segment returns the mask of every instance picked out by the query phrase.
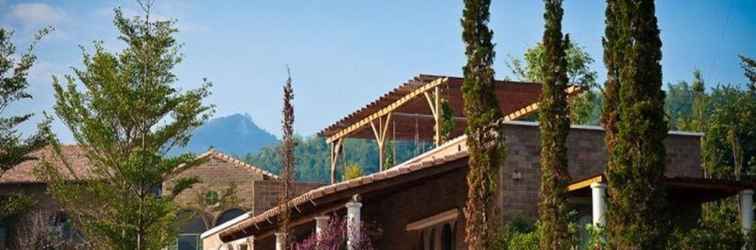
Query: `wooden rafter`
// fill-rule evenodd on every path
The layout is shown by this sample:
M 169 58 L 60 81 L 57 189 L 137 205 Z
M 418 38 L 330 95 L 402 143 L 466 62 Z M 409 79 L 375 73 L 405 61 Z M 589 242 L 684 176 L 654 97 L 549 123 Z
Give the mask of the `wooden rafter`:
M 339 139 L 330 143 L 330 150 L 331 148 L 330 154 L 331 180 L 331 184 L 336 183 L 336 169 L 338 161 L 338 158 L 342 148 L 343 143 L 343 139 Z
M 385 160 L 385 141 L 389 125 L 391 119 L 392 113 L 388 113 L 385 117 L 385 121 L 381 116 L 377 121 L 378 123 L 377 127 L 374 122 L 375 121 L 371 121 L 370 124 L 375 136 L 376 141 L 378 145 L 379 151 L 379 168 L 381 171 L 384 170 Z
M 423 93 L 426 99 L 431 110 L 434 121 L 434 142 L 435 146 L 441 145 L 440 126 L 440 100 L 439 87 L 435 87 L 432 94 L 425 92 Z
M 531 114 L 539 109 L 540 102 L 535 102 L 523 108 L 517 110 L 505 116 L 505 121 L 511 121 L 516 120 Z M 583 91 L 582 87 L 574 86 L 569 86 L 565 92 L 569 95 L 567 96 L 572 96 L 577 94 Z
M 420 95 L 440 85 L 448 82 L 448 78 L 445 77 L 439 78 L 413 91 L 387 106 L 365 118 L 353 124 L 326 138 L 326 142 L 330 143 L 338 139 L 345 137 L 367 125 L 373 121 L 390 113 Z

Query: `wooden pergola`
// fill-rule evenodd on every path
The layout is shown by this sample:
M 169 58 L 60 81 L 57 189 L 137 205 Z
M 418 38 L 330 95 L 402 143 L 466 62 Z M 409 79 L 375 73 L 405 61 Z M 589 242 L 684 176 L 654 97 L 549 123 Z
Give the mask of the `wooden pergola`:
M 331 182 L 336 183 L 336 170 L 339 156 L 343 150 L 343 142 L 345 138 L 351 138 L 374 139 L 378 145 L 379 153 L 379 170 L 384 170 L 385 147 L 387 140 L 404 140 L 431 141 L 437 146 L 444 142 L 441 133 L 441 117 L 442 101 L 446 101 L 451 109 L 456 126 L 448 138 L 452 138 L 463 134 L 466 121 L 463 110 L 462 86 L 463 78 L 437 75 L 420 75 L 415 77 L 386 93 L 374 101 L 320 131 L 319 135 L 325 137 L 330 146 L 331 174 Z M 541 84 L 529 82 L 496 81 L 496 92 L 502 112 L 507 115 L 507 120 L 515 120 L 531 114 L 538 109 L 538 102 L 541 92 Z M 571 87 L 568 93 L 577 93 L 579 88 Z

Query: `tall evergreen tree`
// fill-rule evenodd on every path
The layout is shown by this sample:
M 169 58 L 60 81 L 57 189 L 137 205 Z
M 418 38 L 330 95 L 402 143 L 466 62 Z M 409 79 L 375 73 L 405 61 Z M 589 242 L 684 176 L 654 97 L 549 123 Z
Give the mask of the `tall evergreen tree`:
M 461 22 L 463 29 L 462 37 L 466 48 L 467 63 L 463 68 L 464 79 L 462 88 L 464 103 L 464 111 L 467 118 L 467 127 L 465 131 L 469 150 L 469 171 L 467 176 L 468 188 L 468 196 L 465 209 L 466 227 L 465 241 L 470 249 L 488 249 L 495 229 L 497 220 L 494 201 L 498 187 L 497 182 L 500 167 L 504 160 L 506 152 L 503 133 L 503 127 L 498 122 L 502 117 L 494 89 L 494 71 L 492 66 L 495 55 L 494 48 L 492 41 L 493 32 L 488 28 L 490 0 L 465 0 L 463 14 Z
M 54 78 L 55 108 L 56 114 L 70 130 L 91 167 L 88 176 L 78 176 L 57 148 L 57 156 L 68 166 L 64 169 L 53 167 L 48 161 L 41 170 L 42 176 L 47 179 L 49 191 L 71 216 L 88 241 L 98 249 L 161 249 L 175 242 L 175 223 L 177 208 L 174 199 L 181 192 L 197 182 L 197 178 L 180 178 L 167 182 L 178 167 L 190 167 L 196 163 L 192 155 L 166 156 L 173 147 L 186 145 L 194 129 L 210 116 L 213 108 L 202 103 L 203 99 L 209 95 L 209 82 L 198 89 L 181 91 L 173 87 L 178 78 L 171 71 L 180 60 L 173 21 L 153 21 L 149 19 L 150 3 L 144 3 L 145 17 L 126 18 L 120 9 L 115 10 L 114 23 L 127 47 L 118 53 L 112 53 L 105 50 L 102 42 L 95 42 L 93 55 L 83 51 L 83 69 L 73 69 L 74 73 L 62 79 Z M 164 183 L 166 192 L 159 192 Z
M 561 28 L 561 22 L 563 14 L 562 0 L 545 0 L 545 29 L 543 37 L 543 43 L 545 50 L 545 59 L 543 74 L 542 95 L 540 101 L 539 121 L 541 148 L 540 156 L 541 174 L 541 193 L 539 205 L 539 218 L 541 225 L 540 249 L 569 249 L 568 210 L 566 198 L 566 187 L 569 182 L 570 178 L 567 166 L 567 154 L 566 141 L 569 131 L 570 124 L 566 90 L 568 83 L 567 70 L 567 63 L 565 53 L 565 44 L 569 44 L 568 36 L 563 39 Z
M 280 149 L 282 168 L 282 179 L 281 181 L 282 189 L 279 206 L 281 213 L 281 221 L 279 231 L 283 237 L 282 241 L 284 246 L 288 246 L 288 239 L 290 228 L 290 214 L 288 202 L 292 195 L 291 190 L 295 162 L 294 155 L 295 143 L 293 126 L 294 120 L 293 99 L 294 97 L 291 77 L 289 72 L 289 76 L 283 88 L 283 113 L 282 126 L 283 140 Z
M 605 12 L 605 33 L 602 42 L 604 50 L 604 63 L 607 70 L 607 78 L 604 88 L 604 98 L 601 122 L 605 130 L 605 141 L 608 149 L 611 153 L 615 142 L 615 135 L 617 132 L 617 123 L 619 119 L 618 111 L 620 80 L 620 67 L 622 58 L 624 58 L 624 47 L 627 43 L 623 25 L 624 18 L 622 10 L 623 0 L 607 0 L 607 4 Z M 614 163 L 610 157 L 608 164 L 610 166 Z
M 609 165 L 607 176 L 609 183 L 609 203 L 607 216 L 609 243 L 613 249 L 660 249 L 664 248 L 667 223 L 664 209 L 666 200 L 663 182 L 665 167 L 665 149 L 663 141 L 667 134 L 668 128 L 664 112 L 664 93 L 661 89 L 662 84 L 661 57 L 661 42 L 655 14 L 655 0 L 638 0 L 636 1 L 620 1 L 619 11 L 622 29 L 627 36 L 629 44 L 623 47 L 623 56 L 618 65 L 620 82 L 619 93 L 617 132 L 610 154 L 613 163 Z

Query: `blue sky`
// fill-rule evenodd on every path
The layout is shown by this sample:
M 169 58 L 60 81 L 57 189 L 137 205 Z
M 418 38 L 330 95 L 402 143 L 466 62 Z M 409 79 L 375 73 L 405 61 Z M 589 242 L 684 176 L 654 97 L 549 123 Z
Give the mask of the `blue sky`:
M 396 85 L 420 73 L 459 75 L 465 61 L 459 21 L 462 8 L 462 1 L 230 1 L 177 1 L 158 0 L 155 13 L 159 18 L 177 18 L 180 31 L 178 38 L 183 44 L 184 62 L 176 68 L 179 88 L 190 89 L 199 86 L 204 76 L 214 83 L 213 94 L 207 101 L 217 106 L 216 117 L 237 113 L 249 113 L 258 125 L 278 135 L 280 126 L 281 87 L 286 77 L 286 64 L 291 66 L 295 86 L 296 129 L 300 134 L 310 135 L 379 96 Z M 739 53 L 756 58 L 756 0 L 711 1 L 707 0 L 666 0 L 657 2 L 657 14 L 662 31 L 664 83 L 690 79 L 692 69 L 700 68 L 708 82 L 743 83 L 744 78 L 736 57 Z M 122 6 L 127 14 L 139 14 L 135 1 L 22 1 L 0 0 L 0 26 L 16 30 L 15 40 L 19 47 L 27 45 L 34 31 L 46 25 L 53 25 L 57 30 L 40 43 L 37 53 L 39 60 L 31 75 L 31 91 L 36 99 L 12 105 L 11 112 L 50 112 L 53 103 L 51 76 L 70 73 L 70 67 L 79 67 L 81 58 L 80 44 L 90 49 L 92 40 L 102 40 L 111 51 L 123 48 L 112 25 L 113 7 Z M 518 56 L 541 39 L 543 27 L 541 1 L 512 1 L 496 0 L 492 5 L 491 27 L 495 30 L 497 77 L 502 78 L 510 74 L 504 63 L 508 55 Z M 603 30 L 604 1 L 566 0 L 563 32 L 569 32 L 573 40 L 584 46 L 596 61 L 594 66 L 603 81 L 602 47 L 600 41 Z M 73 142 L 66 129 L 57 122 L 55 128 L 65 142 Z M 29 132 L 34 124 L 27 124 L 21 130 Z

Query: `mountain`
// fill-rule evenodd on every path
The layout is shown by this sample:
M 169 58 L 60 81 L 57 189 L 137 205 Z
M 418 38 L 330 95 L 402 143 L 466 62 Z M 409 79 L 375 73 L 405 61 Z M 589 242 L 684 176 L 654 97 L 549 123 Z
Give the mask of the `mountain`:
M 252 120 L 251 116 L 247 114 L 234 114 L 229 116 L 216 118 L 210 120 L 195 130 L 189 144 L 177 152 L 190 152 L 198 154 L 206 151 L 212 147 L 222 152 L 238 156 L 244 156 L 250 153 L 256 153 L 264 147 L 278 143 L 278 139 L 272 134 L 257 126 Z

